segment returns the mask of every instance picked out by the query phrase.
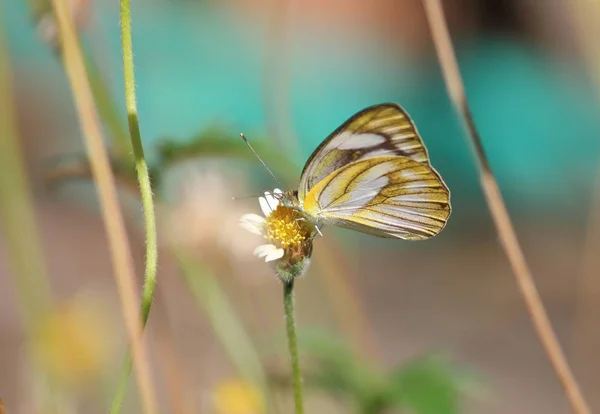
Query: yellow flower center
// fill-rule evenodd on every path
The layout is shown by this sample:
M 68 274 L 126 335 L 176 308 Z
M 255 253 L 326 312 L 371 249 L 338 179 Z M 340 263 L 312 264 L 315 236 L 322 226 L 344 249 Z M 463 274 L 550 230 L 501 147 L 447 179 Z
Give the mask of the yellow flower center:
M 295 247 L 310 237 L 310 232 L 308 224 L 305 217 L 294 208 L 281 205 L 279 205 L 269 216 L 266 220 L 267 238 L 272 242 L 284 249 L 291 247 Z

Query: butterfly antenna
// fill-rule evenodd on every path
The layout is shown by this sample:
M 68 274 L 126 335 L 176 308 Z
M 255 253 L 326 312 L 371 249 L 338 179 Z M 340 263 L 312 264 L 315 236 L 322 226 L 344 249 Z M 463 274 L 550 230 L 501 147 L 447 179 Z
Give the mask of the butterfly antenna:
M 257 198 L 262 197 L 259 195 L 248 195 L 250 196 L 233 197 L 232 198 L 233 201 L 242 200 L 246 199 Z
M 243 133 L 240 133 L 240 135 L 243 140 L 267 171 L 279 185 L 281 187 L 283 187 L 281 183 L 258 154 L 254 149 L 247 139 Z

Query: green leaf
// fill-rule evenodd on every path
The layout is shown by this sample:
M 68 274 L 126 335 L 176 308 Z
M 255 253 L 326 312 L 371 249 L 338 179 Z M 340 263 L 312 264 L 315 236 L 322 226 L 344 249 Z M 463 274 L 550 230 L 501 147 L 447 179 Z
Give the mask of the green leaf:
M 178 162 L 205 156 L 221 156 L 240 159 L 258 164 L 255 156 L 242 140 L 238 134 L 220 125 L 213 125 L 203 130 L 186 141 L 169 137 L 163 139 L 157 148 L 160 157 L 159 166 L 163 169 Z M 261 157 L 274 171 L 277 175 L 287 179 L 292 179 L 296 180 L 300 170 L 293 158 L 271 145 L 261 137 L 255 137 L 251 141 L 253 147 Z
M 304 365 L 305 378 L 307 385 L 326 391 L 331 395 L 349 402 L 357 406 L 364 406 L 364 400 L 371 399 L 373 395 L 379 393 L 383 386 L 381 376 L 377 373 L 370 369 L 366 361 L 361 360 L 343 343 L 329 334 L 318 330 L 300 332 L 300 348 L 304 354 L 308 356 L 307 361 Z
M 60 155 L 47 160 L 44 175 L 45 180 L 48 185 L 57 185 L 66 180 L 75 179 L 92 179 L 91 167 L 88 159 L 85 153 L 73 153 Z M 114 153 L 109 154 L 111 167 L 119 185 L 128 185 L 132 188 L 137 188 L 137 178 L 134 165 L 131 157 Z M 156 187 L 160 177 L 159 171 L 154 166 L 149 166 L 149 171 L 151 180 L 153 187 Z
M 390 381 L 389 400 L 395 405 L 408 409 L 416 414 L 457 414 L 459 410 L 460 385 L 458 376 L 453 371 L 449 364 L 439 357 L 435 356 L 427 356 L 410 362 L 404 365 L 391 374 Z

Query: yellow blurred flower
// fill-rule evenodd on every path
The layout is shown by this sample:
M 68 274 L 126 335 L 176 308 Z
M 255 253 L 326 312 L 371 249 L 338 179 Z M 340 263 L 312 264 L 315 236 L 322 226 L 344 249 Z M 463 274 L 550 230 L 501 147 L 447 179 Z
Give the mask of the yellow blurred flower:
M 216 414 L 262 414 L 266 412 L 264 399 L 258 388 L 250 383 L 234 379 L 219 382 L 213 392 L 213 402 Z
M 32 343 L 32 350 L 36 361 L 49 378 L 70 386 L 82 385 L 87 381 L 98 379 L 104 369 L 111 361 L 115 350 L 115 340 L 117 336 L 113 328 L 111 315 L 107 311 L 108 307 L 95 298 L 81 297 L 57 306 L 40 322 L 35 332 Z

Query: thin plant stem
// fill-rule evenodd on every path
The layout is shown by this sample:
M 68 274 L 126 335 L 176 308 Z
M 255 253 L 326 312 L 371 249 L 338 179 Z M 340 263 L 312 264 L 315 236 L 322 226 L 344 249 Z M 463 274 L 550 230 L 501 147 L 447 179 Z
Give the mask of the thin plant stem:
M 161 323 L 157 324 L 159 328 L 157 338 L 157 357 L 162 374 L 165 379 L 165 389 L 170 406 L 169 412 L 182 414 L 187 413 L 198 412 L 197 408 L 191 406 L 190 396 L 196 396 L 196 388 L 191 379 L 188 372 L 189 366 L 183 364 L 181 354 L 179 354 L 175 345 L 173 332 L 168 312 L 165 305 L 160 313 L 160 309 L 155 310 L 154 317 L 159 316 L 163 316 Z M 163 283 L 158 289 L 157 295 L 159 303 L 167 304 L 167 298 L 165 294 L 165 286 Z
M 582 258 L 582 270 L 578 282 L 575 305 L 573 335 L 570 353 L 574 361 L 574 368 L 578 373 L 585 389 L 585 384 L 593 384 L 598 377 L 598 360 L 595 356 L 600 343 L 595 334 L 600 306 L 598 299 L 600 292 L 600 280 L 598 276 L 600 265 L 598 254 L 600 247 L 600 169 L 599 167 L 592 194 L 591 205 L 586 223 L 586 230 Z M 576 33 L 588 74 L 595 91 L 595 97 L 600 99 L 600 48 L 596 40 L 600 34 L 600 1 L 595 0 L 586 2 L 566 2 L 571 15 L 572 26 L 577 29 Z M 595 359 L 596 363 L 591 361 Z
M 146 257 L 141 307 L 142 327 L 143 331 L 148 319 L 156 286 L 157 262 L 158 255 L 156 223 L 152 189 L 141 138 L 137 111 L 131 29 L 131 22 L 130 1 L 122 0 L 120 4 L 122 49 L 123 55 L 125 98 L 131 143 L 133 150 L 137 175 L 145 221 L 146 249 Z M 127 354 L 116 394 L 111 405 L 110 413 L 115 414 L 120 412 L 126 391 L 128 380 L 132 367 L 130 354 Z
M 9 262 L 11 263 L 13 280 L 19 298 L 18 302 L 21 307 L 26 329 L 30 332 L 38 318 L 47 312 L 51 304 L 51 293 L 46 274 L 43 251 L 36 223 L 33 198 L 29 187 L 24 159 L 20 146 L 15 119 L 11 81 L 10 61 L 6 44 L 2 32 L 0 32 L 0 109 L 0 161 L 3 171 L 0 175 L 0 222 L 5 238 Z
M 65 69 L 70 83 L 84 138 L 93 176 L 96 183 L 103 218 L 106 229 L 113 266 L 123 314 L 131 345 L 134 363 L 144 412 L 148 414 L 155 414 L 157 410 L 156 396 L 152 383 L 146 347 L 142 339 L 142 328 L 136 305 L 138 301 L 135 282 L 133 259 L 117 194 L 114 175 L 110 167 L 109 157 L 105 148 L 91 89 L 87 75 L 83 57 L 74 26 L 66 2 L 62 0 L 53 0 L 53 6 L 58 24 L 63 53 L 62 54 Z
M 26 335 L 33 335 L 40 320 L 50 311 L 53 304 L 52 295 L 46 269 L 42 243 L 36 222 L 34 200 L 28 180 L 24 157 L 20 144 L 13 99 L 9 53 L 4 37 L 4 32 L 0 28 L 0 109 L 0 161 L 3 171 L 0 175 L 0 222 L 7 250 L 7 258 L 11 266 L 10 274 L 18 297 L 17 303 L 21 308 Z M 59 390 L 47 377 L 39 372 L 35 365 L 31 374 L 35 380 L 40 382 L 39 386 L 49 391 L 41 395 L 35 395 L 33 403 L 44 407 L 45 412 L 57 412 Z M 0 399 L 0 414 L 7 414 L 1 401 Z
M 133 366 L 133 362 L 131 353 L 128 349 L 119 377 L 117 385 L 117 390 L 114 395 L 111 404 L 109 411 L 109 414 L 114 414 L 119 413 L 123 405 L 123 402 L 126 396 L 129 379 L 129 376 L 132 370 Z
M 151 307 L 154 292 L 156 284 L 157 262 L 158 255 L 156 221 L 152 190 L 148 168 L 144 155 L 139 126 L 136 101 L 131 29 L 130 0 L 121 0 L 121 26 L 126 107 L 131 141 L 135 160 L 135 165 L 137 174 L 145 220 L 146 240 L 146 262 L 142 300 L 142 318 L 144 326 L 147 321 Z
M 292 15 L 290 11 L 292 5 L 290 0 L 272 0 L 270 4 L 271 8 L 265 41 L 265 51 L 263 59 L 262 78 L 263 92 L 263 104 L 267 120 L 267 130 L 271 141 L 281 150 L 286 150 L 294 152 L 298 151 L 298 142 L 294 136 L 290 108 L 291 48 L 289 23 Z
M 295 154 L 300 148 L 293 126 L 290 107 L 292 41 L 290 28 L 293 16 L 293 2 L 289 0 L 271 0 L 270 5 L 262 68 L 263 105 L 266 117 L 269 139 L 282 151 Z M 349 335 L 358 348 L 375 360 L 380 359 L 374 335 L 368 323 L 362 302 L 356 293 L 356 287 L 348 279 L 341 276 L 345 273 L 335 258 L 331 248 L 324 247 L 321 251 L 322 260 L 318 265 L 321 270 L 327 293 L 332 300 L 333 309 L 341 323 L 345 334 Z M 289 181 L 298 179 L 287 171 L 280 171 Z
M 347 262 L 335 244 L 330 238 L 327 243 L 323 243 L 319 251 L 319 259 L 315 260 L 315 264 L 321 275 L 320 279 L 324 284 L 333 309 L 345 334 L 350 337 L 357 351 L 367 356 L 374 362 L 381 362 L 381 355 L 374 331 L 368 320 L 363 298 L 361 296 L 355 281 L 348 277 L 343 276 L 352 273 Z
M 581 392 L 550 322 L 532 277 L 498 186 L 484 151 L 483 146 L 468 105 L 464 87 L 443 10 L 442 2 L 438 0 L 423 0 L 426 15 L 442 71 L 451 100 L 463 123 L 464 130 L 473 146 L 480 172 L 481 185 L 503 248 L 511 266 L 533 324 L 546 353 L 554 368 L 558 378 L 562 384 L 574 412 L 580 414 L 589 414 L 590 410 Z
M 110 91 L 101 75 L 101 71 L 96 62 L 89 52 L 85 57 L 86 68 L 99 115 L 103 122 L 107 127 L 112 142 L 116 153 L 121 156 L 128 155 L 131 151 L 131 144 L 127 128 L 124 124 L 121 114 L 114 101 Z
M 122 156 L 131 153 L 131 145 L 129 141 L 129 135 L 121 117 L 120 112 L 112 98 L 110 90 L 101 75 L 101 71 L 91 53 L 84 53 L 84 61 L 89 81 L 100 118 L 106 126 L 114 145 L 116 153 Z M 30 10 L 33 18 L 36 23 L 44 14 L 51 11 L 51 5 L 49 1 L 45 0 L 28 0 Z M 60 45 L 56 49 L 52 48 L 55 53 L 59 56 L 61 52 Z
M 300 368 L 298 350 L 296 329 L 295 322 L 294 299 L 293 293 L 294 285 L 294 279 L 290 279 L 289 281 L 283 281 L 284 289 L 284 308 L 286 324 L 286 329 L 288 340 L 289 352 L 291 361 L 293 381 L 293 386 L 295 406 L 295 414 L 304 414 L 303 397 L 303 391 L 302 378 Z
M 291 55 L 292 47 L 290 25 L 293 14 L 293 2 L 289 0 L 271 0 L 270 5 L 262 69 L 263 105 L 266 114 L 269 139 L 283 151 L 294 153 L 299 150 L 299 143 L 293 127 L 290 113 Z M 341 268 L 340 262 L 334 259 L 332 249 L 325 248 L 320 251 L 323 259 L 319 264 L 328 294 L 332 300 L 333 309 L 341 323 L 346 334 L 350 336 L 358 348 L 375 360 L 380 359 L 375 337 L 367 321 L 365 309 L 352 282 L 341 276 L 346 273 Z M 295 180 L 288 171 L 280 171 L 289 180 Z
M 265 373 L 258 353 L 254 347 L 250 338 L 243 325 L 216 278 L 207 267 L 188 257 L 182 252 L 174 251 L 183 277 L 197 303 L 204 309 L 213 329 L 229 358 L 242 377 L 260 387 L 266 397 L 270 397 L 266 373 Z

